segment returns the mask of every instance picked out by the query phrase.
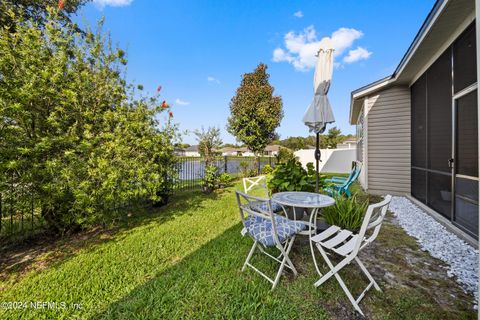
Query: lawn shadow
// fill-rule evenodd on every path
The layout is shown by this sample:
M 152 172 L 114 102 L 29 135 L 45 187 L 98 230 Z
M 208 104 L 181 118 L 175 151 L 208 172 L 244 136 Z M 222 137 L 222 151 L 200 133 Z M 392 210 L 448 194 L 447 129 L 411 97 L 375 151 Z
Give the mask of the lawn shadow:
M 159 273 L 143 285 L 136 287 L 126 296 L 98 312 L 92 319 L 129 319 L 133 318 L 166 319 L 183 319 L 187 318 L 218 319 L 252 318 L 259 319 L 363 319 L 353 309 L 337 282 L 332 278 L 318 289 L 312 285 L 319 278 L 314 269 L 306 236 L 298 238 L 290 255 L 300 274 L 296 278 L 289 270 L 283 274 L 276 290 L 271 291 L 271 285 L 258 274 L 249 269 L 242 273 L 241 268 L 252 243 L 250 237 L 241 237 L 240 232 L 242 225 L 238 223 L 164 271 Z M 360 305 L 368 318 L 377 319 L 419 318 L 440 319 L 452 318 L 475 319 L 475 313 L 472 309 L 471 300 L 453 280 L 442 274 L 442 266 L 435 266 L 437 260 L 420 251 L 414 240 L 408 237 L 403 230 L 387 221 L 382 238 L 360 256 L 382 288 L 383 292 L 370 291 Z M 349 265 L 340 274 L 354 295 L 358 295 L 368 283 L 356 265 Z M 256 254 L 252 263 L 270 275 L 274 275 L 277 265 L 262 255 Z M 409 265 L 409 258 L 416 255 L 418 264 L 429 263 L 429 270 L 422 270 L 422 265 Z M 319 258 L 321 270 L 328 271 L 327 266 Z M 443 294 L 443 300 L 436 299 Z
M 2 282 L 10 284 L 17 282 L 26 274 L 31 271 L 39 272 L 51 266 L 57 266 L 75 256 L 80 250 L 87 251 L 94 250 L 96 246 L 113 240 L 123 238 L 127 232 L 139 227 L 154 223 L 159 224 L 172 220 L 186 214 L 190 214 L 196 210 L 204 207 L 203 203 L 208 200 L 216 200 L 232 190 L 228 189 L 220 189 L 213 193 L 207 195 L 199 191 L 184 191 L 172 196 L 169 203 L 162 207 L 154 207 L 150 205 L 141 207 L 133 207 L 126 212 L 124 218 L 118 220 L 109 226 L 97 227 L 61 237 L 48 233 L 44 233 L 32 238 L 16 243 L 12 243 L 0 248 L 0 293 L 4 288 Z
M 159 273 L 152 279 L 131 291 L 127 296 L 111 304 L 104 310 L 93 316 L 92 319 L 130 319 L 135 317 L 145 319 L 229 319 L 246 318 L 281 319 L 292 319 L 298 316 L 300 307 L 288 302 L 289 298 L 285 294 L 281 294 L 284 285 L 288 285 L 296 280 L 292 273 L 287 271 L 281 278 L 281 287 L 272 292 L 270 284 L 258 274 L 249 269 L 242 273 L 241 268 L 252 243 L 251 239 L 240 235 L 242 224 L 238 223 L 207 243 L 197 250 L 166 270 Z M 254 264 L 273 277 L 278 265 L 258 253 L 254 258 Z M 310 311 L 317 315 L 319 319 L 327 318 L 325 311 L 318 305 Z M 298 246 L 292 250 L 298 253 Z M 306 280 L 311 285 L 312 281 Z

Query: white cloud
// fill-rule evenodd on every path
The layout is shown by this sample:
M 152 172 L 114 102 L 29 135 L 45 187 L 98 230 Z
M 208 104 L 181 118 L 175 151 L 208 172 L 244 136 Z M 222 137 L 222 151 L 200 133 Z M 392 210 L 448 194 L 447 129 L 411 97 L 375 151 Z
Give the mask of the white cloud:
M 183 106 L 188 105 L 190 104 L 190 102 L 184 101 L 178 98 L 175 100 L 175 104 L 180 105 L 185 105 Z
M 300 10 L 297 11 L 292 15 L 298 18 L 302 18 L 303 16 L 303 12 Z
M 321 40 L 318 40 L 314 26 L 313 25 L 296 34 L 293 30 L 284 35 L 285 49 L 277 48 L 273 51 L 273 62 L 287 62 L 293 65 L 296 70 L 301 71 L 307 71 L 315 66 L 316 58 L 315 56 L 319 48 Z M 330 40 L 335 50 L 334 57 L 340 57 L 346 50 L 352 46 L 355 41 L 364 35 L 361 31 L 351 28 L 340 28 L 333 32 L 330 37 L 325 37 L 322 39 Z M 367 59 L 371 54 L 370 52 L 366 58 L 364 52 L 363 57 L 359 59 Z M 340 66 L 337 61 L 335 66 Z M 351 63 L 356 61 L 346 62 Z M 353 53 L 358 55 L 360 53 Z
M 212 76 L 208 76 L 207 79 L 208 82 L 212 82 L 215 83 L 220 84 L 220 81 L 214 77 Z
M 134 0 L 93 0 L 93 3 L 97 5 L 101 8 L 106 7 L 104 6 L 121 7 L 130 5 L 133 1 Z
M 370 52 L 364 48 L 360 47 L 355 48 L 357 49 L 351 50 L 349 51 L 347 55 L 343 58 L 343 62 L 348 63 L 353 63 L 361 60 L 365 60 L 369 58 L 371 56 L 372 52 Z

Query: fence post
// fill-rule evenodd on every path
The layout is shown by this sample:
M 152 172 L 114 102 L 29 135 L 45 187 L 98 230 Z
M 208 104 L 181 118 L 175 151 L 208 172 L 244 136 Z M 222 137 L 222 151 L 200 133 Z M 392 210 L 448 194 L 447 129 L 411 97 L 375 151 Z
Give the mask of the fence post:
M 228 159 L 227 161 L 228 157 L 226 156 L 224 156 L 224 172 L 227 173 L 228 173 L 228 168 L 227 163 Z
M 271 162 L 272 157 L 270 155 L 269 157 L 269 164 L 271 168 L 272 164 L 272 160 Z

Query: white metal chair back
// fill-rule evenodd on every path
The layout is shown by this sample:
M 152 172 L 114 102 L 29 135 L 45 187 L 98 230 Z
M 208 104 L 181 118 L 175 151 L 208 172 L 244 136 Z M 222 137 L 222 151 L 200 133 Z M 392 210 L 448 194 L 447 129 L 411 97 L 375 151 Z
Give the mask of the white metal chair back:
M 266 198 L 258 197 L 246 194 L 239 191 L 236 191 L 237 202 L 239 207 L 241 219 L 243 224 L 245 228 L 247 228 L 246 221 L 249 216 L 254 216 L 269 220 L 272 223 L 273 235 L 275 243 L 280 246 L 282 245 L 278 238 L 277 227 L 272 208 L 272 203 L 270 199 Z M 256 203 L 255 210 L 253 210 L 251 204 Z M 263 210 L 266 208 L 268 210 Z
M 360 250 L 370 243 L 374 241 L 377 237 L 380 230 L 390 202 L 392 197 L 391 195 L 387 195 L 384 200 L 378 203 L 369 205 L 365 214 L 363 222 L 361 227 L 358 233 L 358 241 L 356 245 L 354 250 L 351 254 L 354 256 L 356 256 Z M 372 233 L 366 238 L 366 232 L 373 229 Z
M 336 226 L 332 226 L 321 233 L 311 238 L 312 243 L 314 243 L 328 266 L 331 270 L 322 276 L 319 270 L 312 250 L 312 255 L 314 259 L 317 270 L 321 277 L 314 285 L 318 287 L 334 275 L 335 277 L 346 294 L 351 303 L 358 312 L 363 315 L 363 313 L 358 304 L 369 289 L 373 286 L 378 291 L 382 291 L 358 257 L 358 252 L 377 238 L 386 214 L 390 202 L 392 197 L 388 194 L 383 201 L 368 206 L 362 224 L 358 233 L 354 233 L 348 230 L 343 230 Z M 354 260 L 357 263 L 370 282 L 357 299 L 353 297 L 338 273 L 343 268 Z M 334 266 L 327 253 L 327 249 L 345 258 Z M 371 233 L 367 237 L 367 232 Z
M 276 287 L 284 268 L 286 267 L 293 271 L 294 275 L 297 275 L 297 271 L 288 256 L 294 242 L 296 234 L 292 234 L 280 241 L 278 234 L 277 218 L 281 221 L 282 218 L 275 215 L 272 209 L 272 201 L 268 198 L 263 198 L 236 191 L 236 197 L 240 212 L 240 216 L 245 230 L 249 233 L 248 228 L 257 223 L 261 226 L 257 230 L 263 235 L 267 235 L 273 237 L 273 242 L 267 245 L 277 247 L 281 254 L 276 257 L 272 255 L 262 248 L 262 243 L 265 247 L 266 244 L 261 242 L 265 239 L 261 236 L 255 237 L 255 232 L 249 235 L 255 241 L 242 267 L 242 272 L 248 266 L 258 273 L 272 284 L 272 290 Z M 251 264 L 250 261 L 257 247 L 263 253 L 280 264 L 279 268 L 274 279 L 271 278 Z M 271 223 L 271 230 L 266 231 L 267 227 L 263 222 L 266 220 Z M 285 227 L 284 222 L 278 222 L 284 229 Z M 255 218 L 259 218 L 259 221 L 255 221 Z M 254 226 L 253 231 L 256 231 Z
M 262 175 L 260 176 L 243 178 L 244 194 L 248 194 L 257 189 L 261 189 L 265 191 L 265 196 L 269 198 L 269 191 L 267 185 L 266 176 Z

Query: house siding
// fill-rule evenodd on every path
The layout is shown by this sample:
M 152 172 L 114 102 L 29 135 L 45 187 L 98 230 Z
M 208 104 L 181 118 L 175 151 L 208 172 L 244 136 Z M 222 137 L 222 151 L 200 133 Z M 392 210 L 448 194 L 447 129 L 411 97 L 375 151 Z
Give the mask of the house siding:
M 408 87 L 393 87 L 379 92 L 374 95 L 368 97 L 365 101 L 365 121 L 368 129 L 365 134 L 367 141 L 366 146 L 366 160 L 368 163 L 368 168 L 366 172 L 367 180 L 366 186 L 368 191 L 375 194 L 409 194 L 411 186 L 411 174 L 410 170 L 411 162 L 411 144 L 410 91 Z

